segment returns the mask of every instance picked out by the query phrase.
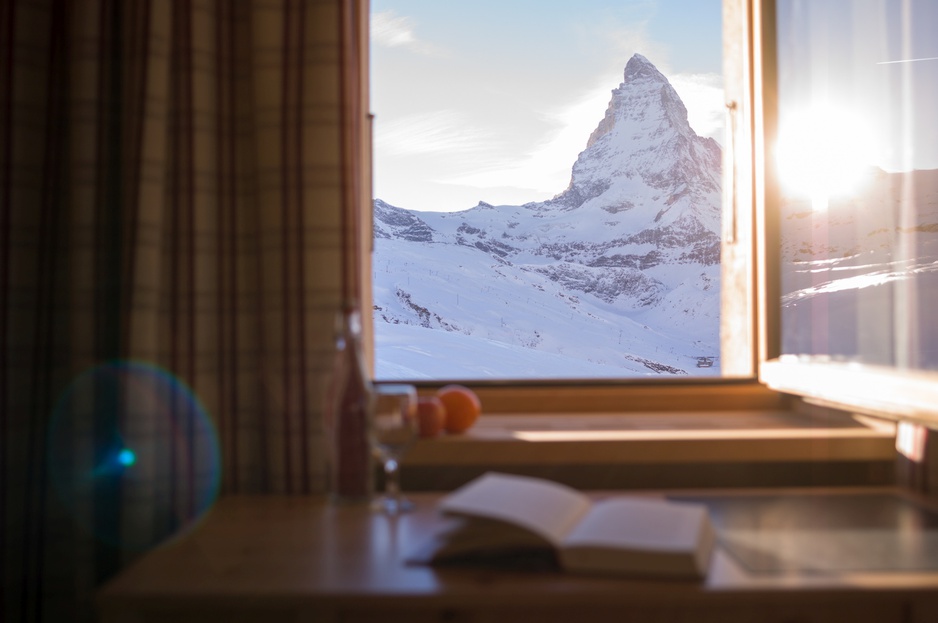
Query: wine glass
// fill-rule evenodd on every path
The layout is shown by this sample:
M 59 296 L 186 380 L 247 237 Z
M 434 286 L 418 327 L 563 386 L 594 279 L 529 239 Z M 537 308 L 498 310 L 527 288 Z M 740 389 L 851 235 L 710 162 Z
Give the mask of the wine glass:
M 376 385 L 375 392 L 374 414 L 371 429 L 371 437 L 373 452 L 383 465 L 385 476 L 385 494 L 374 501 L 374 508 L 393 514 L 409 511 L 414 508 L 413 503 L 401 496 L 399 478 L 399 460 L 415 441 L 418 435 L 417 398 L 416 388 L 412 385 L 400 384 Z

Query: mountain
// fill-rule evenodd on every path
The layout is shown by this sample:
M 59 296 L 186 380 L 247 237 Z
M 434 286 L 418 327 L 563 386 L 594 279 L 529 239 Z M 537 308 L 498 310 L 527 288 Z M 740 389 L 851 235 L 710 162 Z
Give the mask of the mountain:
M 719 358 L 719 297 L 721 149 L 713 139 L 699 137 L 688 124 L 686 108 L 669 82 L 645 57 L 636 54 L 626 64 L 623 81 L 613 92 L 606 112 L 573 165 L 568 187 L 552 199 L 519 206 L 480 204 L 462 212 L 415 212 L 374 200 L 374 300 L 379 378 L 583 377 L 718 373 L 718 366 L 697 368 L 699 357 Z M 445 342 L 443 353 L 432 349 Z

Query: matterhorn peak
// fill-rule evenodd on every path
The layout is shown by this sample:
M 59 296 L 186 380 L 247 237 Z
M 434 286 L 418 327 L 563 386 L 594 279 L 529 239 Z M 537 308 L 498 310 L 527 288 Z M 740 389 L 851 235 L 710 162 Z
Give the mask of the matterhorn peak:
M 588 149 L 613 130 L 616 124 L 630 121 L 653 120 L 660 116 L 667 125 L 672 126 L 683 134 L 692 133 L 687 122 L 687 112 L 682 101 L 665 76 L 645 56 L 635 53 L 625 67 L 623 82 L 614 90 L 604 118 L 590 137 L 587 144 Z
M 643 78 L 655 79 L 666 84 L 667 80 L 648 59 L 640 54 L 636 53 L 631 57 L 626 66 L 624 73 L 624 83 Z
M 649 186 L 671 194 L 693 188 L 708 192 L 719 188 L 720 149 L 714 140 L 699 137 L 688 123 L 687 111 L 680 97 L 668 80 L 646 57 L 635 53 L 626 64 L 623 83 L 614 89 L 604 117 L 590 136 L 586 147 L 573 165 L 570 186 L 554 200 L 571 210 L 601 195 L 624 179 L 640 179 Z

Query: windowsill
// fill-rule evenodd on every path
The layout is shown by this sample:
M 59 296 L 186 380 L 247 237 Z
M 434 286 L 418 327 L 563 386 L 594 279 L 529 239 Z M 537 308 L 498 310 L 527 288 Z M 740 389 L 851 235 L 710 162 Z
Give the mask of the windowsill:
M 431 440 L 420 440 L 405 458 L 404 468 L 414 489 L 446 489 L 486 470 L 512 470 L 525 473 L 550 475 L 582 487 L 618 486 L 619 482 L 632 485 L 637 473 L 648 486 L 666 487 L 692 481 L 697 486 L 768 486 L 777 485 L 894 484 L 895 432 L 891 423 L 861 422 L 845 416 L 819 418 L 781 411 L 691 412 L 570 415 L 558 414 L 485 414 L 470 431 L 460 435 L 447 435 Z
M 420 440 L 407 456 L 407 465 L 505 463 L 620 463 L 665 462 L 670 463 L 737 460 L 744 461 L 893 460 L 895 428 L 887 423 L 874 427 L 854 420 L 842 419 L 818 421 L 784 411 L 764 412 L 638 414 L 544 415 L 534 414 L 490 415 L 482 417 L 473 428 L 461 435 L 445 435 L 432 440 Z

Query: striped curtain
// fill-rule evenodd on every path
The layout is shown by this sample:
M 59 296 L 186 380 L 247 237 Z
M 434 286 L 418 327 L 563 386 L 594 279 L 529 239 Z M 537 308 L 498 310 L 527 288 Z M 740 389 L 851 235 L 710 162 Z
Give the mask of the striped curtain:
M 0 617 L 4 622 L 92 620 L 92 591 L 142 550 L 194 523 L 218 495 L 238 492 L 309 493 L 323 490 L 322 405 L 329 376 L 334 314 L 342 303 L 343 207 L 348 184 L 343 167 L 342 59 L 343 4 L 338 0 L 4 0 L 0 5 L 0 562 Z

